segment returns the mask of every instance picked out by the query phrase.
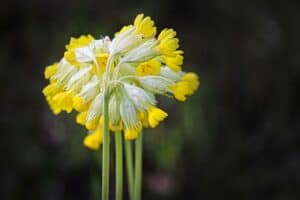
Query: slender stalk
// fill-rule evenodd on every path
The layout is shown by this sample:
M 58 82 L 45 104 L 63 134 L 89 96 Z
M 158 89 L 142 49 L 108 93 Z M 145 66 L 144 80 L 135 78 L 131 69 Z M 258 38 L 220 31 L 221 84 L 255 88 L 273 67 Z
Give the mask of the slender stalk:
M 128 140 L 125 140 L 125 149 L 126 163 L 127 173 L 128 185 L 128 189 L 130 200 L 134 200 L 134 187 L 133 170 L 133 166 L 132 149 L 132 142 Z
M 116 200 L 122 200 L 123 192 L 123 157 L 122 140 L 122 136 L 121 132 L 116 132 L 115 135 L 115 144 L 116 150 L 115 148 L 116 154 L 116 186 L 115 184 L 116 190 Z
M 108 115 L 108 95 L 106 94 L 104 94 L 103 109 L 103 119 L 104 117 L 103 126 L 103 151 L 102 170 L 102 200 L 109 200 L 109 165 L 110 143 L 110 138 L 108 126 L 108 120 L 109 122 Z
M 142 147 L 143 137 L 142 132 L 141 132 L 135 142 L 135 178 L 134 187 L 135 185 L 134 192 L 134 196 L 135 200 L 141 200 L 142 178 Z

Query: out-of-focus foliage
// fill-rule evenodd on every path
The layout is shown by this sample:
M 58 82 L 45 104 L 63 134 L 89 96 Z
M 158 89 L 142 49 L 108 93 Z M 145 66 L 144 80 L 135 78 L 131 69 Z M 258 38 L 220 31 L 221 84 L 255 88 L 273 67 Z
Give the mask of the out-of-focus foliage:
M 300 163 L 299 158 L 300 122 L 298 89 L 300 85 L 300 42 L 299 38 L 300 16 L 300 4 L 296 1 L 276 1 L 266 0 L 240 1 L 236 0 L 184 1 L 160 0 L 159 4 L 149 1 L 120 0 L 116 1 L 100 1 L 33 0 L 2 2 L 0 8 L 0 82 L 1 104 L 0 125 L 1 129 L 0 154 L 1 159 L 0 182 L 0 200 L 29 199 L 57 200 L 96 199 L 99 186 L 99 172 L 100 153 L 91 152 L 83 147 L 82 140 L 85 134 L 84 129 L 72 123 L 75 119 L 63 114 L 55 118 L 49 110 L 40 91 L 46 83 L 43 78 L 44 66 L 58 59 L 70 37 L 90 33 L 98 37 L 107 34 L 112 34 L 124 24 L 130 23 L 136 14 L 142 12 L 153 17 L 160 29 L 167 25 L 177 30 L 185 55 L 185 68 L 189 71 L 195 71 L 200 75 L 201 83 L 200 90 L 183 105 L 169 100 L 161 99 L 161 107 L 170 113 L 169 118 L 156 129 L 146 131 L 144 157 L 144 199 L 223 199 L 227 197 L 235 197 L 239 199 L 300 199 L 300 194 L 297 187 L 300 181 L 299 173 Z

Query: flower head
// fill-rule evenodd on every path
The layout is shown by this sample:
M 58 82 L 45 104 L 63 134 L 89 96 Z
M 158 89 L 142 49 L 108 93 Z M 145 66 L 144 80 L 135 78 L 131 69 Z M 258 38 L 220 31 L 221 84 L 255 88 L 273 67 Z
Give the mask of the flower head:
M 88 131 L 88 135 L 84 140 L 84 144 L 91 149 L 98 149 L 102 141 L 103 113 L 103 106 L 104 96 L 108 96 L 109 106 L 109 129 L 114 132 L 123 130 L 125 139 L 131 140 L 136 138 L 143 128 L 148 127 L 154 128 L 169 115 L 157 106 L 156 95 L 174 96 L 178 101 L 185 101 L 188 96 L 193 94 L 199 86 L 198 76 L 194 73 L 186 73 L 181 70 L 183 62 L 183 51 L 179 49 L 179 40 L 176 36 L 176 32 L 172 29 L 164 29 L 155 37 L 157 30 L 152 19 L 140 13 L 135 19 L 133 24 L 125 26 L 118 32 L 112 40 L 107 36 L 96 40 L 92 35 L 83 35 L 78 38 L 71 38 L 63 58 L 58 62 L 45 68 L 45 78 L 49 80 L 49 84 L 43 89 L 43 93 L 54 114 L 58 114 L 63 111 L 69 113 L 73 110 L 77 112 L 76 123 L 85 126 Z

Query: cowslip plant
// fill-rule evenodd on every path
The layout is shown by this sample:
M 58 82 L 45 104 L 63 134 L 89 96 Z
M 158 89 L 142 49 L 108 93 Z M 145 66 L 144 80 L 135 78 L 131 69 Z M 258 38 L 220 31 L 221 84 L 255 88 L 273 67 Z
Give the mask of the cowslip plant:
M 45 68 L 45 78 L 49 80 L 49 84 L 43 89 L 43 93 L 53 113 L 58 114 L 64 111 L 68 113 L 73 111 L 77 112 L 76 122 L 86 127 L 88 133 L 83 142 L 85 146 L 93 150 L 99 150 L 102 144 L 102 200 L 109 200 L 109 188 L 110 132 L 114 133 L 116 149 L 116 200 L 122 200 L 123 168 L 123 140 L 125 140 L 125 150 L 130 200 L 141 200 L 142 160 L 142 128 L 154 128 L 169 115 L 157 105 L 156 95 L 163 95 L 183 102 L 199 88 L 198 76 L 194 73 L 182 71 L 183 57 L 183 51 L 179 49 L 179 40 L 176 36 L 176 32 L 172 29 L 163 29 L 157 36 L 157 30 L 151 18 L 140 14 L 135 17 L 134 24 L 125 26 L 111 39 L 107 36 L 97 39 L 90 35 L 83 35 L 77 38 L 71 38 L 63 57 L 60 61 Z M 135 142 L 135 165 L 133 169 L 132 141 Z

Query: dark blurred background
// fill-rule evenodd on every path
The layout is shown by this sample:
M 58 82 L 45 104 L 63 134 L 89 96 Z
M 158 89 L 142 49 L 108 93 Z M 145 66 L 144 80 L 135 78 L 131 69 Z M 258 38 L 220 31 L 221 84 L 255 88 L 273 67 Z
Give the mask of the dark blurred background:
M 22 0 L 1 2 L 0 11 L 0 85 L 1 103 L 0 126 L 1 133 L 0 146 L 0 200 L 68 200 L 97 199 L 97 191 L 100 187 L 100 152 L 93 152 L 83 147 L 82 140 L 85 135 L 85 129 L 74 123 L 74 114 L 54 116 L 50 111 L 41 92 L 42 88 L 47 84 L 43 77 L 44 66 L 60 59 L 71 36 L 77 37 L 81 34 L 91 34 L 98 38 L 107 34 L 111 36 L 123 25 L 131 23 L 136 15 L 141 12 L 152 17 L 160 30 L 165 27 L 175 28 L 181 41 L 181 47 L 185 52 L 185 70 L 198 72 L 201 79 L 201 89 L 184 104 L 169 99 L 161 98 L 161 106 L 170 113 L 168 119 L 157 128 L 145 132 L 143 199 L 175 199 L 251 199 L 293 200 L 300 199 L 300 134 L 299 92 L 300 80 L 300 1 L 252 0 L 247 1 L 239 0 L 174 1 L 170 0 L 151 1 L 119 0 L 102 1 L 80 0 Z M 111 170 L 111 197 L 113 200 L 114 170 Z

